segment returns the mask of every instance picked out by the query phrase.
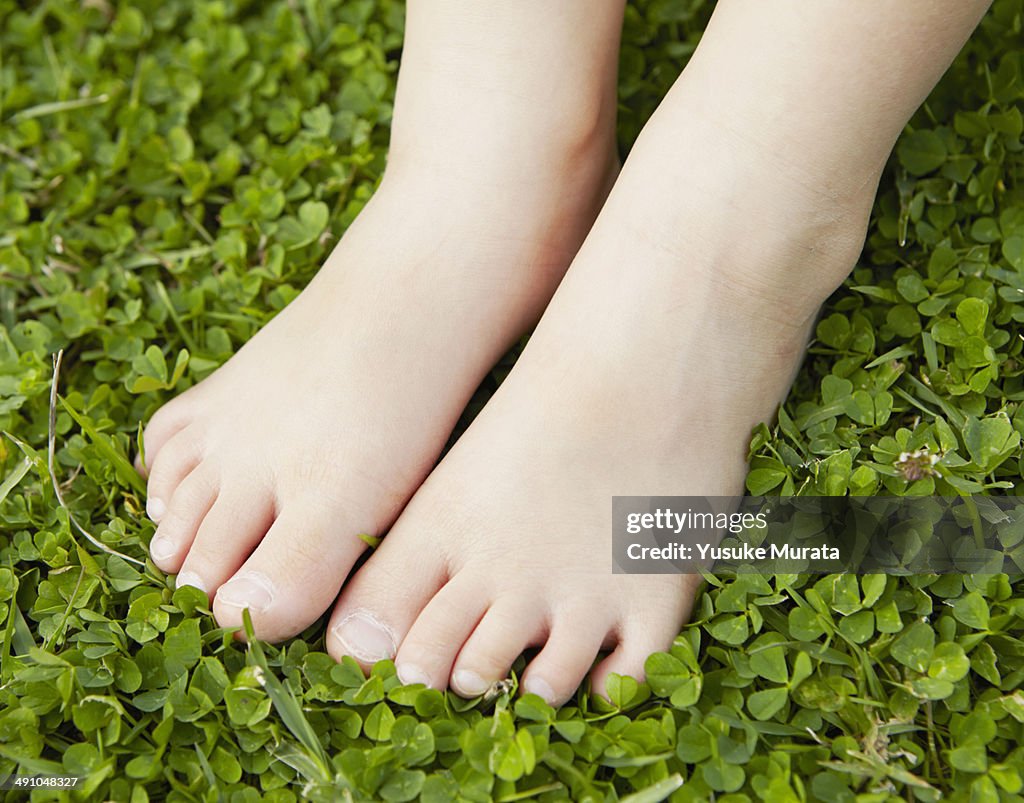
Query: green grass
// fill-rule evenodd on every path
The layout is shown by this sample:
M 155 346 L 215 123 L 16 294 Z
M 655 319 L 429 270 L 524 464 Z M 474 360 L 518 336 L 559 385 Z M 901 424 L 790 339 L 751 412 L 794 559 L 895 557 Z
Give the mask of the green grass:
M 391 0 L 203 0 L 51 0 L 28 3 L 0 0 L 0 430 L 0 773 L 65 772 L 88 776 L 82 800 L 402 800 L 575 799 L 649 801 L 674 800 L 971 800 L 1021 800 L 1024 717 L 1024 596 L 1006 576 L 720 578 L 698 601 L 694 619 L 670 652 L 650 658 L 646 685 L 625 678 L 612 686 L 613 706 L 582 693 L 559 712 L 510 688 L 470 703 L 435 691 L 401 687 L 385 661 L 366 679 L 351 661 L 337 665 L 323 652 L 321 626 L 280 647 L 242 647 L 214 625 L 200 593 L 174 585 L 147 561 L 143 488 L 129 467 L 140 425 L 162 402 L 209 374 L 297 294 L 372 192 L 382 170 L 402 29 L 402 6 Z M 901 140 L 884 180 L 860 265 L 824 311 L 815 343 L 777 425 L 755 433 L 748 487 L 755 493 L 859 494 L 1018 493 L 1022 484 L 1024 268 L 1022 0 L 1001 0 Z M 683 65 L 711 11 L 701 0 L 642 0 L 628 9 L 622 65 L 620 124 L 624 150 Z M 54 491 L 47 453 L 53 351 L 65 350 L 52 465 L 64 504 Z M 943 458 L 926 471 L 899 455 L 925 448 Z M 504 365 L 477 396 L 475 410 L 506 369 Z

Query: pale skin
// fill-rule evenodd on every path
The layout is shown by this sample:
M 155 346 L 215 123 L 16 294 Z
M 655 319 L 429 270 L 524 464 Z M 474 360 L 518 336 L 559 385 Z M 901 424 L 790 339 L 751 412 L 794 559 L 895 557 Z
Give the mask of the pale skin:
M 975 0 L 720 0 L 697 52 L 639 138 L 620 175 L 614 155 L 614 90 L 622 0 L 490 0 L 484 3 L 411 0 L 387 174 L 375 196 L 306 291 L 220 370 L 158 411 L 146 430 L 150 514 L 159 524 L 150 552 L 158 567 L 208 591 L 219 624 L 238 628 L 249 606 L 257 636 L 277 641 L 299 633 L 332 606 L 326 647 L 336 659 L 349 654 L 365 666 L 393 657 L 402 680 L 475 696 L 503 677 L 526 647 L 540 648 L 523 675 L 521 687 L 559 705 L 589 676 L 600 693 L 610 672 L 642 677 L 646 655 L 669 646 L 689 613 L 696 587 L 693 577 L 611 575 L 608 517 L 612 495 L 731 495 L 742 491 L 749 431 L 773 416 L 797 369 L 817 310 L 857 260 L 882 167 L 900 131 L 952 60 L 989 5 Z M 541 320 L 510 376 L 439 466 L 434 464 L 464 405 L 487 369 L 537 320 Z M 361 569 L 350 572 L 365 546 L 358 534 L 388 534 Z

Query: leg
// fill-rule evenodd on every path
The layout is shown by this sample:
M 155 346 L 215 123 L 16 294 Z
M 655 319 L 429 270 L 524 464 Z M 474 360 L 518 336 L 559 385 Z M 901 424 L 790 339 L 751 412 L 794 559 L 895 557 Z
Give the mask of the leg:
M 341 655 L 373 619 L 386 624 L 399 646 L 396 659 L 400 676 L 474 695 L 507 672 L 511 661 L 528 645 L 542 648 L 527 670 L 522 685 L 556 703 L 568 699 L 602 646 L 615 648 L 591 676 L 598 691 L 610 671 L 641 676 L 646 655 L 670 644 L 691 607 L 693 577 L 612 575 L 607 519 L 612 495 L 730 495 L 742 492 L 751 427 L 771 417 L 789 387 L 818 307 L 849 271 L 860 250 L 877 179 L 896 135 L 960 47 L 985 8 L 983 2 L 775 2 L 721 0 L 697 53 L 638 141 L 605 206 L 509 379 L 413 499 L 381 547 L 345 589 L 335 613 L 332 650 Z M 393 578 L 418 578 L 396 590 Z
M 305 293 L 215 374 L 159 411 L 146 430 L 150 511 L 160 524 L 150 550 L 159 567 L 215 595 L 213 612 L 222 626 L 240 626 L 242 606 L 250 606 L 258 635 L 275 641 L 301 631 L 329 607 L 365 544 L 356 536 L 386 530 L 436 461 L 460 413 L 486 371 L 536 321 L 597 213 L 616 171 L 613 142 L 616 53 L 622 2 L 510 0 L 468 4 L 448 0 L 412 0 L 386 179 Z

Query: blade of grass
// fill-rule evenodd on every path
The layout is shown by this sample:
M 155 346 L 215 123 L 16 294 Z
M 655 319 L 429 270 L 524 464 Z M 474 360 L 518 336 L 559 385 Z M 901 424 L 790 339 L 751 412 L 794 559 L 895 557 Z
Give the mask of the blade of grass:
M 204 777 L 211 788 L 217 788 L 218 784 L 217 779 L 207 758 L 200 748 L 198 744 L 193 746 L 200 764 Z
M 43 103 L 17 112 L 10 118 L 10 122 L 16 122 L 40 117 L 104 104 L 110 100 L 110 96 L 104 93 L 93 97 Z
M 145 567 L 145 563 L 115 550 L 100 541 L 85 529 L 77 520 L 63 498 L 63 494 L 55 472 L 56 414 L 56 404 L 63 350 L 61 349 L 54 356 L 54 367 L 51 388 L 49 410 L 47 467 L 52 485 L 59 504 L 67 513 L 70 524 L 97 548 L 109 554 L 117 556 L 131 563 Z M 65 403 L 65 407 L 71 412 L 70 406 Z M 142 483 L 140 477 L 137 482 Z
M 0 743 L 0 756 L 15 762 L 22 769 L 33 775 L 60 775 L 65 774 L 63 766 L 58 762 L 37 758 L 20 753 L 11 746 Z
M 543 793 L 564 791 L 564 784 L 556 781 L 551 783 L 503 796 L 497 799 L 498 803 L 512 803 L 515 801 L 523 800 L 537 797 Z
M 80 427 L 100 453 L 110 462 L 120 480 L 137 492 L 144 495 L 146 491 L 146 485 L 131 463 L 112 443 L 113 439 L 97 430 L 90 421 L 72 407 L 64 397 L 58 397 L 62 407 Z
M 682 776 L 677 773 L 621 799 L 621 803 L 658 803 L 667 799 L 673 792 L 682 787 L 684 782 Z
M 668 759 L 675 755 L 673 752 L 664 752 L 655 754 L 639 756 L 605 757 L 600 760 L 601 765 L 614 768 L 625 767 L 642 767 L 657 763 Z
M 322 770 L 308 752 L 292 741 L 278 743 L 272 750 L 273 756 L 296 771 L 310 784 L 319 785 L 326 783 L 322 774 Z
M 169 316 L 182 338 L 189 352 L 194 354 L 199 351 L 189 332 L 185 328 L 170 298 L 168 291 L 161 280 L 154 283 L 154 290 L 156 294 L 168 311 Z
M 44 642 L 42 649 L 46 651 L 51 651 L 53 645 L 62 643 L 63 635 L 66 628 L 69 617 L 76 604 L 79 592 L 86 573 L 84 567 L 82 567 L 71 596 L 69 600 L 56 630 L 48 636 Z
M 29 471 L 32 464 L 30 459 L 26 456 L 25 458 L 4 481 L 0 486 L 0 504 L 4 501 L 12 489 L 16 487 Z
M 905 374 L 904 379 L 913 387 L 920 399 L 940 408 L 954 428 L 959 429 L 963 427 L 966 422 L 966 416 L 948 403 L 922 382 L 910 374 Z
M 14 588 L 11 595 L 7 620 L 4 629 L 4 639 L 0 654 L 0 684 L 6 684 L 13 671 L 9 657 L 11 653 L 12 642 L 16 627 L 15 618 L 18 611 L 17 594 L 20 583 L 16 574 L 14 574 Z M 13 565 L 9 564 L 12 572 L 13 574 Z
M 877 367 L 889 361 L 901 359 L 907 356 L 913 356 L 916 352 L 911 346 L 898 346 L 886 352 L 864 366 L 865 370 Z
M 933 373 L 937 371 L 939 366 L 936 346 L 933 336 L 928 332 L 922 332 L 921 336 L 923 349 L 929 370 Z
M 303 713 L 301 706 L 290 690 L 286 688 L 270 669 L 260 643 L 255 637 L 248 609 L 243 609 L 243 622 L 249 645 L 248 653 L 254 664 L 262 670 L 259 681 L 268 694 L 275 709 L 290 732 L 309 753 L 309 757 L 316 765 L 320 780 L 325 783 L 331 782 L 333 775 L 330 763 L 314 730 Z

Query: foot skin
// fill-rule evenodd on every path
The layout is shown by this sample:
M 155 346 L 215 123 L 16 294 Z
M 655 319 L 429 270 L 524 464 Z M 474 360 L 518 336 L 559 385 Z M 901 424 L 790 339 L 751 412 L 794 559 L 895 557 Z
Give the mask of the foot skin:
M 329 608 L 365 543 L 357 536 L 384 532 L 434 465 L 456 421 L 484 374 L 539 316 L 592 221 L 613 174 L 610 142 L 594 139 L 592 148 L 565 149 L 563 162 L 552 157 L 541 172 L 478 179 L 389 176 L 306 291 L 218 371 L 159 410 L 144 431 L 148 470 L 148 513 L 159 524 L 150 548 L 156 565 L 214 596 L 213 611 L 222 627 L 240 627 L 242 607 L 249 606 L 257 636 L 275 641 L 298 633 Z
M 765 173 L 763 159 L 750 159 L 747 176 L 737 175 L 744 146 L 713 130 L 683 135 L 673 126 L 670 141 L 645 133 L 515 369 L 477 419 L 418 491 L 377 551 L 345 587 L 332 618 L 327 646 L 334 656 L 352 655 L 367 665 L 377 658 L 394 655 L 400 679 L 475 697 L 504 676 L 526 647 L 540 648 L 523 675 L 521 687 L 559 705 L 573 694 L 602 650 L 612 650 L 592 671 L 592 688 L 603 693 L 609 672 L 641 677 L 648 654 L 669 647 L 689 613 L 700 576 L 612 575 L 609 521 L 612 495 L 729 495 L 742 493 L 751 428 L 773 415 L 801 359 L 816 309 L 854 262 L 864 233 L 866 208 L 828 210 L 828 222 L 821 224 L 820 199 L 789 190 L 785 180 Z M 681 151 L 701 164 L 708 183 L 672 176 L 663 156 Z
M 596 10 L 590 0 L 564 0 L 555 14 L 545 0 L 492 3 L 484 9 L 451 0 L 417 0 L 409 8 L 385 180 L 307 290 L 216 373 L 157 412 L 144 434 L 150 467 L 148 511 L 159 524 L 150 549 L 157 566 L 212 594 L 214 616 L 223 627 L 240 627 L 242 606 L 250 607 L 257 636 L 275 641 L 298 633 L 328 609 L 365 545 L 357 536 L 384 532 L 435 463 L 464 406 L 489 368 L 536 321 L 596 216 L 617 170 L 614 148 L 615 73 L 622 3 L 614 0 Z

